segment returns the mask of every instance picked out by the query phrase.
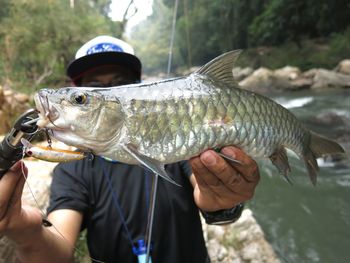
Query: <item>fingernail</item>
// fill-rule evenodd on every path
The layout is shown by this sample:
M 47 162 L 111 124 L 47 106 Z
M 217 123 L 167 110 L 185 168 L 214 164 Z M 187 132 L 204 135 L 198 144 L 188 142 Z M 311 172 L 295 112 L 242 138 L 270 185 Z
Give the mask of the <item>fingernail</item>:
M 11 171 L 15 172 L 20 169 L 20 161 L 16 162 L 10 169 Z
M 210 165 L 214 165 L 216 164 L 216 160 L 215 156 L 214 156 L 209 152 L 207 152 L 202 155 L 202 159 L 206 164 Z
M 222 151 L 222 153 L 229 157 L 232 157 L 230 158 L 235 159 L 236 155 L 235 151 L 231 148 L 223 148 Z

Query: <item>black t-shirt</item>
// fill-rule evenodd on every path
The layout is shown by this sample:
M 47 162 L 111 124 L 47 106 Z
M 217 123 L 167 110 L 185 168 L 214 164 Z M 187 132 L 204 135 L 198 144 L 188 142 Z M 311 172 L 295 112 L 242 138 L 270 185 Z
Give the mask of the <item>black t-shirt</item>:
M 113 262 L 137 262 L 137 256 L 133 255 L 131 243 L 145 237 L 152 182 L 152 174 L 141 167 L 119 163 L 113 163 L 97 157 L 92 161 L 87 159 L 58 165 L 55 169 L 51 189 L 50 203 L 48 213 L 58 209 L 72 209 L 83 213 L 83 222 L 82 229 L 87 228 L 87 240 L 91 257 L 108 263 Z M 152 237 L 152 263 L 167 262 L 183 262 L 200 263 L 207 262 L 208 258 L 202 231 L 198 210 L 193 199 L 193 190 L 188 178 L 191 173 L 191 169 L 187 162 L 166 165 L 167 172 L 182 187 L 178 187 L 159 177 Z

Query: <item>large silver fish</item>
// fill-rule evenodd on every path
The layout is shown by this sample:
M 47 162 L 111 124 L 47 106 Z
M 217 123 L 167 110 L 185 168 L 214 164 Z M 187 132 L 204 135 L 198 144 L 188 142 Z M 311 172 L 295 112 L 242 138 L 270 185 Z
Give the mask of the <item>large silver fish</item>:
M 69 145 L 129 164 L 142 164 L 172 182 L 164 170 L 164 164 L 171 163 L 197 156 L 206 149 L 220 148 L 227 145 L 236 145 L 252 157 L 268 157 L 283 175 L 287 176 L 290 169 L 287 157 L 286 148 L 292 149 L 304 162 L 312 182 L 316 184 L 316 173 L 318 169 L 316 159 L 326 154 L 345 152 L 337 143 L 308 130 L 300 123 L 292 113 L 267 97 L 239 88 L 233 78 L 232 71 L 233 64 L 240 52 L 232 51 L 219 56 L 188 76 L 160 81 L 148 84 L 137 84 L 108 88 L 67 87 L 56 90 L 50 89 L 40 90 L 34 98 L 42 119 L 38 122 L 39 126 L 50 129 L 53 137 Z

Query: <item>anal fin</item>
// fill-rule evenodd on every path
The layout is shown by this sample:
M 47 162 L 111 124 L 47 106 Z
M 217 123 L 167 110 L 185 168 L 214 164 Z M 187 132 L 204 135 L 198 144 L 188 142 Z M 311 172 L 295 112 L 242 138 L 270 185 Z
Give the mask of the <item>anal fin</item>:
M 165 170 L 164 165 L 157 160 L 144 155 L 140 153 L 134 145 L 130 144 L 125 144 L 124 146 L 123 144 L 123 149 L 127 152 L 138 161 L 141 165 L 150 170 L 157 175 L 161 176 L 163 178 L 171 183 L 181 187 L 182 186 L 177 183 L 169 176 Z
M 288 160 L 286 149 L 282 146 L 278 148 L 277 148 L 273 154 L 269 157 L 271 161 L 273 164 L 284 177 L 288 182 L 288 183 L 292 184 L 292 182 L 288 176 L 288 174 L 291 170 Z

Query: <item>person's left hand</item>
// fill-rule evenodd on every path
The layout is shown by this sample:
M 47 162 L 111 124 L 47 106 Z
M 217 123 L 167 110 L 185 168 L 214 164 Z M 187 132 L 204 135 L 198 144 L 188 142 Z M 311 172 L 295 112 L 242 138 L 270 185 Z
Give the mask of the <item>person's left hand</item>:
M 192 158 L 190 161 L 194 176 L 192 176 L 191 180 L 194 187 L 194 199 L 198 207 L 204 211 L 209 212 L 232 208 L 238 204 L 246 201 L 252 198 L 256 187 L 260 178 L 258 167 L 255 161 L 252 159 L 241 150 L 233 146 L 229 146 L 223 148 L 220 152 L 231 158 L 239 161 L 243 164 L 234 164 L 224 159 L 212 150 L 208 150 L 202 153 L 200 156 Z

